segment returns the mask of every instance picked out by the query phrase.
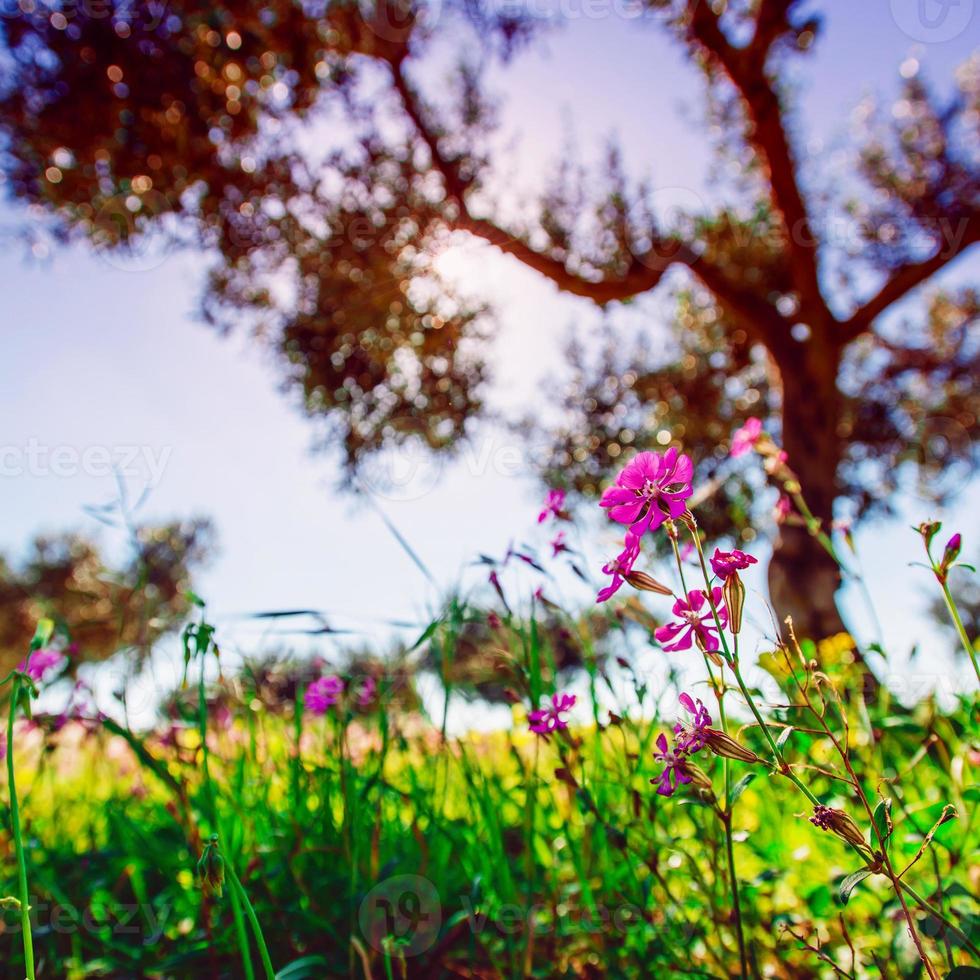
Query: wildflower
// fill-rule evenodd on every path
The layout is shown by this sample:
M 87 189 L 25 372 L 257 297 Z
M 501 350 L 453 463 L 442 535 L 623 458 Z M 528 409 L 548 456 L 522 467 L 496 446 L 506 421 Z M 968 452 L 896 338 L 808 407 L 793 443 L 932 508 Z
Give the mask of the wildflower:
M 742 426 L 733 433 L 730 450 L 730 456 L 734 458 L 740 457 L 752 449 L 762 433 L 762 421 L 756 417 L 750 417 Z
M 336 676 L 328 676 L 319 678 L 310 684 L 305 693 L 304 702 L 307 711 L 314 715 L 323 715 L 338 702 L 344 686 L 342 680 Z
M 602 602 L 606 601 L 617 592 L 632 572 L 632 567 L 639 555 L 640 546 L 638 537 L 628 532 L 625 539 L 623 552 L 602 567 L 603 573 L 612 576 L 611 583 L 599 591 L 596 602 Z
M 680 704 L 693 716 L 692 721 L 688 724 L 678 722 L 674 728 L 674 732 L 677 737 L 677 750 L 693 754 L 697 752 L 705 745 L 704 732 L 710 725 L 712 720 L 702 701 L 698 699 L 693 699 L 686 693 L 682 693 L 679 697 Z
M 671 749 L 665 734 L 661 733 L 658 737 L 656 743 L 658 750 L 654 755 L 655 759 L 666 766 L 658 780 L 650 779 L 651 783 L 657 783 L 657 794 L 670 797 L 679 785 L 691 783 L 692 778 L 687 772 L 685 764 L 685 751 L 678 745 Z
M 864 848 L 869 847 L 863 835 L 854 821 L 845 811 L 819 804 L 815 806 L 813 815 L 809 819 L 811 823 L 823 830 L 832 832 L 846 841 L 856 846 Z
M 777 524 L 782 524 L 792 512 L 792 505 L 788 496 L 781 494 L 773 510 L 773 517 Z
M 660 453 L 640 452 L 617 476 L 615 485 L 606 489 L 600 501 L 600 506 L 607 508 L 612 519 L 629 527 L 630 533 L 639 538 L 648 530 L 658 528 L 668 517 L 679 518 L 686 510 L 686 499 L 692 495 L 693 464 L 688 456 L 679 454 L 675 448 L 671 448 L 661 457 Z
M 26 674 L 38 684 L 50 669 L 58 665 L 64 660 L 64 656 L 59 650 L 49 649 L 39 649 L 30 653 L 26 661 L 21 662 L 18 669 Z
M 671 610 L 679 621 L 668 624 L 655 630 L 655 637 L 663 646 L 666 653 L 689 649 L 694 641 L 706 652 L 716 652 L 719 648 L 719 640 L 717 634 L 717 625 L 706 595 L 703 590 L 693 590 L 688 593 L 687 599 L 678 598 Z M 712 591 L 712 599 L 722 627 L 727 626 L 727 610 L 722 600 L 722 589 L 716 586 Z
M 710 560 L 711 568 L 719 578 L 726 579 L 735 572 L 745 569 L 758 562 L 755 558 L 737 549 L 728 552 L 724 552 L 717 548 Z
M 556 557 L 562 553 L 570 550 L 565 541 L 565 531 L 559 531 L 550 543 L 552 550 L 552 558 Z
M 529 728 L 534 733 L 544 735 L 554 731 L 566 729 L 568 724 L 566 715 L 576 703 L 576 696 L 567 694 L 553 694 L 550 706 L 537 709 L 528 713 Z
M 567 514 L 564 509 L 566 494 L 564 490 L 559 488 L 549 489 L 546 496 L 543 508 L 538 516 L 538 523 L 543 523 L 552 515 L 557 519 L 567 519 Z
M 377 690 L 377 683 L 374 677 L 368 676 L 363 679 L 357 698 L 357 703 L 358 707 L 364 709 L 370 707 L 376 696 Z

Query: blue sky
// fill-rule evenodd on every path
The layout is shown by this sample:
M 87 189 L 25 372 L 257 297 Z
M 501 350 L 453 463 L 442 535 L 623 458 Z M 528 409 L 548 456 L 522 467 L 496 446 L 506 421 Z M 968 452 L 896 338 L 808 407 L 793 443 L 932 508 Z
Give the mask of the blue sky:
M 118 455 L 127 447 L 139 447 L 143 475 L 131 481 L 135 490 L 150 469 L 163 467 L 141 515 L 150 518 L 204 514 L 214 517 L 222 548 L 199 587 L 235 645 L 247 650 L 258 635 L 236 621 L 236 613 L 284 607 L 320 607 L 347 626 L 383 633 L 378 620 L 422 618 L 439 598 L 371 509 L 336 491 L 337 473 L 330 458 L 310 452 L 315 432 L 280 390 L 271 359 L 240 337 L 219 338 L 195 318 L 202 283 L 202 257 L 169 253 L 140 260 L 93 254 L 77 247 L 53 253 L 41 262 L 11 242 L 0 251 L 3 326 L 0 391 L 4 392 L 0 447 L 65 447 L 98 460 L 101 446 Z M 542 48 L 522 56 L 500 79 L 506 132 L 520 138 L 511 163 L 531 188 L 560 152 L 570 125 L 583 151 L 616 134 L 635 173 L 648 173 L 658 187 L 679 189 L 679 194 L 705 194 L 708 158 L 701 127 L 698 77 L 658 29 L 621 18 L 573 16 Z M 529 477 L 526 454 L 510 435 L 489 430 L 459 463 L 396 459 L 400 472 L 415 472 L 410 493 L 378 498 L 390 518 L 407 536 L 441 583 L 451 584 L 477 552 L 501 553 L 509 541 L 532 528 L 539 490 Z M 916 29 L 910 11 L 916 0 L 855 4 L 837 0 L 822 7 L 828 13 L 816 54 L 799 65 L 799 93 L 813 152 L 844 142 L 850 111 L 866 93 L 894 94 L 899 64 L 916 57 L 929 77 L 944 84 L 980 38 L 972 0 L 965 0 L 972 18 L 950 39 L 936 40 L 938 29 Z M 570 328 L 589 329 L 597 313 L 584 302 L 558 296 L 555 290 L 486 246 L 466 246 L 445 259 L 447 271 L 497 304 L 501 327 L 497 348 L 497 399 L 502 406 L 526 404 L 558 368 L 562 339 Z M 906 528 L 934 510 L 913 496 L 900 502 L 901 518 L 869 526 L 859 539 L 887 636 L 901 665 L 906 649 L 933 633 L 921 616 L 928 586 L 924 573 L 905 566 L 918 558 L 916 538 Z M 1 476 L 4 522 L 0 525 L 0 552 L 16 555 L 35 532 L 69 527 L 97 530 L 82 508 L 108 499 L 115 493 L 112 477 L 82 474 L 60 475 L 50 459 L 31 474 Z M 965 488 L 944 517 L 966 534 L 968 555 L 978 532 L 976 487 Z M 0 213 L 0 226 L 9 227 L 24 217 L 10 210 Z M 953 274 L 961 277 L 978 271 L 971 255 Z M 945 654 L 927 666 L 936 675 L 949 666 Z M 596 565 L 605 542 L 595 541 L 593 561 Z M 60 471 L 73 470 L 63 454 Z M 656 302 L 642 315 L 656 317 Z

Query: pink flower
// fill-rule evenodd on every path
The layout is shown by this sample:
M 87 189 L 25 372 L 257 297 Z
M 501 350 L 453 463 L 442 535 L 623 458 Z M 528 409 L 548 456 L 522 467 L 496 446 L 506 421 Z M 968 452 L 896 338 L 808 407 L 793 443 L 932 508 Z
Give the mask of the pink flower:
M 716 547 L 714 554 L 710 559 L 711 568 L 719 578 L 726 579 L 738 570 L 743 570 L 758 562 L 755 558 L 737 549 L 727 552 L 723 552 Z
M 789 498 L 785 495 L 780 495 L 773 512 L 773 516 L 777 524 L 782 524 L 792 511 L 792 504 Z
M 362 682 L 361 687 L 358 693 L 357 701 L 358 707 L 364 709 L 370 707 L 374 700 L 377 692 L 377 683 L 374 677 L 368 676 Z
M 565 531 L 559 531 L 550 543 L 552 550 L 552 558 L 556 557 L 562 553 L 570 550 L 565 541 Z
M 667 517 L 680 517 L 686 509 L 686 499 L 692 495 L 693 466 L 689 457 L 678 453 L 677 449 L 671 448 L 661 457 L 660 453 L 641 452 L 618 474 L 615 485 L 606 489 L 600 501 L 600 506 L 607 508 L 612 519 L 630 526 L 630 532 L 639 538 L 648 530 L 658 528 Z
M 679 784 L 686 784 L 692 781 L 691 776 L 687 774 L 685 767 L 685 751 L 679 745 L 673 749 L 669 748 L 668 740 L 665 734 L 661 732 L 656 741 L 658 751 L 653 755 L 656 760 L 665 764 L 665 768 L 658 781 L 651 779 L 651 783 L 658 782 L 657 794 L 664 796 L 671 796 Z
M 599 591 L 596 602 L 605 602 L 615 594 L 624 583 L 640 553 L 640 545 L 639 538 L 628 532 L 626 536 L 624 550 L 615 558 L 603 566 L 602 573 L 613 576 L 611 583 Z
M 762 423 L 760 419 L 755 417 L 750 417 L 742 426 L 733 433 L 730 450 L 730 456 L 735 458 L 743 455 L 751 450 L 762 433 Z
M 18 669 L 28 675 L 35 683 L 39 683 L 50 669 L 60 664 L 65 658 L 63 653 L 54 649 L 40 649 L 30 653 L 27 659 L 19 664 Z
M 304 702 L 307 711 L 314 715 L 321 716 L 337 703 L 343 691 L 344 686 L 342 680 L 336 676 L 329 676 L 319 678 L 310 684 L 305 693 Z
M 554 489 L 549 489 L 545 499 L 544 505 L 538 517 L 538 523 L 543 523 L 552 515 L 557 519 L 563 519 L 566 515 L 564 509 L 566 494 L 563 489 L 558 488 Z
M 704 590 L 689 591 L 686 602 L 683 598 L 678 598 L 672 609 L 673 614 L 679 621 L 668 624 L 655 630 L 655 637 L 663 646 L 665 652 L 688 650 L 696 639 L 699 647 L 707 652 L 717 651 L 719 647 L 716 624 Z M 716 586 L 712 591 L 712 598 L 722 626 L 727 625 L 727 611 L 723 603 L 722 589 Z
M 692 722 L 688 724 L 678 722 L 674 728 L 677 750 L 692 754 L 697 753 L 706 743 L 703 731 L 711 725 L 711 718 L 704 705 L 700 699 L 693 699 L 686 693 L 682 693 L 679 697 L 680 704 L 693 716 Z
M 567 694 L 554 694 L 551 698 L 551 705 L 531 711 L 528 715 L 529 728 L 534 733 L 544 735 L 554 731 L 567 729 L 567 720 L 565 716 L 576 703 L 576 696 Z

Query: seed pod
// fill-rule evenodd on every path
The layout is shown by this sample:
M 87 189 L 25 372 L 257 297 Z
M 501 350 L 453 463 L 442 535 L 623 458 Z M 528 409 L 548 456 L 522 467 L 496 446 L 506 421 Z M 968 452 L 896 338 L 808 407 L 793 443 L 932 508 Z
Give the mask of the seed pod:
M 660 583 L 644 572 L 633 570 L 626 577 L 626 581 L 635 588 L 642 591 L 650 591 L 665 596 L 673 596 L 672 590 L 666 586 Z
M 821 829 L 831 831 L 844 840 L 858 847 L 867 849 L 868 845 L 860 829 L 850 816 L 842 810 L 822 805 L 816 805 L 813 816 L 809 818 L 810 822 Z
M 729 758 L 749 763 L 753 763 L 762 761 L 759 756 L 739 743 L 724 732 L 709 728 L 702 728 L 701 733 L 705 743 L 713 753 L 722 757 Z
M 691 777 L 692 785 L 696 787 L 700 790 L 709 793 L 713 796 L 713 788 L 711 780 L 705 772 L 698 766 L 688 760 L 685 760 L 682 767 L 684 773 Z
M 729 619 L 729 626 L 733 634 L 740 633 L 745 596 L 745 588 L 739 577 L 737 569 L 724 581 L 723 591 Z

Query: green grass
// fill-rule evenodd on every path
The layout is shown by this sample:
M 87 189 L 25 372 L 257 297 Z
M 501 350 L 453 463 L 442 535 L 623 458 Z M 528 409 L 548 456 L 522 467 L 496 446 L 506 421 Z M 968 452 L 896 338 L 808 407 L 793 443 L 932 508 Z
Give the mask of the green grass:
M 53 736 L 34 731 L 17 735 L 17 772 L 33 909 L 38 977 L 245 977 L 231 894 L 250 900 L 276 970 L 284 977 L 559 977 L 738 976 L 739 968 L 724 831 L 705 795 L 690 788 L 664 800 L 649 782 L 660 773 L 650 746 L 664 725 L 623 707 L 610 725 L 606 666 L 587 641 L 585 670 L 592 681 L 594 724 L 546 741 L 528 733 L 520 706 L 510 731 L 445 739 L 440 725 L 386 706 L 384 683 L 379 710 L 312 718 L 235 683 L 231 726 L 210 725 L 208 761 L 215 815 L 191 708 L 177 747 L 109 725 L 87 734 L 72 725 Z M 809 824 L 806 802 L 766 766 L 757 773 L 733 807 L 732 834 L 750 975 L 833 976 L 829 961 L 851 976 L 922 976 L 895 893 L 882 875 L 861 882 L 844 907 L 837 888 L 862 863 L 842 840 Z M 966 698 L 947 716 L 930 700 L 906 710 L 885 692 L 875 706 L 850 700 L 851 757 L 869 792 L 892 800 L 891 860 L 900 869 L 912 860 L 946 804 L 956 809 L 903 879 L 977 943 L 977 702 Z M 520 689 L 532 680 L 548 689 L 555 653 L 541 624 L 513 619 L 499 630 L 499 669 Z M 846 807 L 829 741 L 783 711 L 774 714 L 798 725 L 782 749 L 820 801 Z M 977 964 L 960 940 L 926 913 L 913 913 L 931 959 L 947 974 L 955 965 Z M 195 867 L 215 825 L 221 826 L 221 852 L 241 883 L 241 892 L 226 881 L 222 897 L 202 889 Z M 7 911 L 0 949 L 7 977 L 24 977 L 17 912 Z M 842 686 L 850 675 L 841 638 L 809 650 Z M 476 611 L 459 604 L 429 632 L 447 650 Z M 729 694 L 733 734 L 763 756 L 767 744 Z M 6 815 L 3 873 L 7 895 L 15 892 L 16 867 Z M 697 759 L 722 795 L 722 761 L 702 752 Z M 254 933 L 248 928 L 244 944 L 255 977 L 265 975 Z M 732 784 L 751 770 L 731 760 Z

